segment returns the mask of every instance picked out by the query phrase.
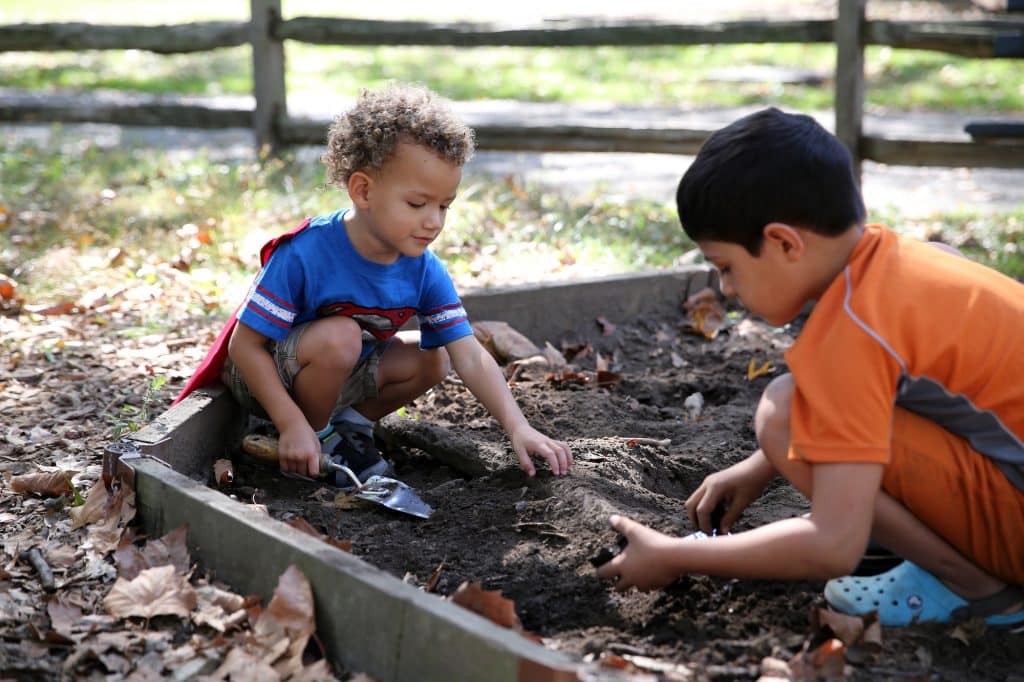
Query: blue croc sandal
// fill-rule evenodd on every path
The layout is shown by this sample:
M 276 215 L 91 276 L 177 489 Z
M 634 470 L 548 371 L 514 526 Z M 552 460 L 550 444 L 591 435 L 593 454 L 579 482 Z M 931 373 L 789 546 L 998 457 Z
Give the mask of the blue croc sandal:
M 877 610 L 881 626 L 897 627 L 926 622 L 946 623 L 963 621 L 973 618 L 984 618 L 987 625 L 1008 627 L 1024 623 L 1024 608 L 1009 614 L 1000 613 L 1013 606 L 1024 603 L 1024 590 L 1015 586 L 1009 586 L 992 596 L 977 600 L 968 601 L 955 594 L 932 575 L 909 561 L 904 561 L 891 570 L 873 576 L 837 578 L 826 582 L 824 595 L 831 608 L 852 615 L 863 615 Z

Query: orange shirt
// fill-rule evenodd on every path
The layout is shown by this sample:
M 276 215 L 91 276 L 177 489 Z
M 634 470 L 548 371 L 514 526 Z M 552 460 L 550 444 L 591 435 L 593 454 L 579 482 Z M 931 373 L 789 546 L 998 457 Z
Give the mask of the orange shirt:
M 974 449 L 992 458 L 1019 490 L 1024 486 L 1024 285 L 989 268 L 877 226 L 868 226 L 844 269 L 820 299 L 786 358 L 797 384 L 791 407 L 790 458 L 813 462 L 889 462 L 894 408 L 898 406 L 927 418 L 967 440 Z

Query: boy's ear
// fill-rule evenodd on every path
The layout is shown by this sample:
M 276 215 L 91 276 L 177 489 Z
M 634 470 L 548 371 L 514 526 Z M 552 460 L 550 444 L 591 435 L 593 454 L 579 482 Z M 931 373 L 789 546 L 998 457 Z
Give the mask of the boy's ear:
M 347 184 L 347 188 L 350 198 L 357 208 L 366 209 L 369 204 L 369 193 L 374 180 L 367 173 L 360 171 L 355 171 L 349 178 Z
M 788 260 L 793 261 L 799 260 L 803 255 L 806 245 L 804 238 L 800 231 L 788 224 L 777 222 L 773 222 L 765 226 L 763 233 L 765 244 L 775 248 Z

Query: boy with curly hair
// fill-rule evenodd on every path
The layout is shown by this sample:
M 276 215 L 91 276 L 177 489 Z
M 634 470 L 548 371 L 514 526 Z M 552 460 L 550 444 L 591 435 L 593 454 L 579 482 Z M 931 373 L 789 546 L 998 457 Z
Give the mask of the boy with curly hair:
M 452 113 L 446 101 L 422 86 L 394 85 L 377 92 L 363 92 L 353 107 L 334 120 L 323 157 L 330 181 L 349 195 L 351 207 L 308 219 L 296 229 L 269 242 L 261 251 L 261 268 L 248 295 L 178 399 L 200 386 L 221 379 L 244 408 L 273 422 L 279 433 L 279 459 L 282 472 L 317 478 L 322 454 L 354 471 L 362 481 L 389 468 L 373 442 L 373 422 L 426 392 L 453 370 L 503 427 L 525 473 L 535 475 L 531 454 L 546 459 L 554 475 L 566 474 L 573 461 L 569 447 L 540 433 L 530 426 L 516 403 L 497 364 L 475 338 L 448 271 L 428 247 L 440 234 L 461 180 L 462 168 L 474 153 L 474 133 Z M 419 331 L 398 331 L 411 317 L 418 317 Z M 334 483 L 344 486 L 344 475 Z
M 785 358 L 792 373 L 775 378 L 764 393 L 753 420 L 759 448 L 745 460 L 707 477 L 684 504 L 693 526 L 718 536 L 703 540 L 672 538 L 619 515 L 611 523 L 628 540 L 625 550 L 598 570 L 601 577 L 618 579 L 617 589 L 661 587 L 685 572 L 752 578 L 828 579 L 824 597 L 835 609 L 856 615 L 876 610 L 883 626 L 982 618 L 990 625 L 1024 624 L 1024 483 L 1024 285 L 968 259 L 865 223 L 865 210 L 846 148 L 810 117 L 767 109 L 740 119 L 709 137 L 678 186 L 677 203 L 681 225 L 720 273 L 722 291 L 775 327 L 791 322 L 812 300 L 816 305 Z M 811 513 L 726 536 L 745 508 L 780 474 L 810 499 Z M 881 574 L 840 577 L 855 571 L 870 538 L 905 561 Z

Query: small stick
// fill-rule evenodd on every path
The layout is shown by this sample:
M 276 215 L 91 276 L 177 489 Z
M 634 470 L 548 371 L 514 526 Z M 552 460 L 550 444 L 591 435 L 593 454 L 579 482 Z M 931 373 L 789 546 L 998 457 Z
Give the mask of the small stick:
M 668 448 L 671 444 L 671 439 L 658 439 L 642 437 L 619 437 L 627 442 L 628 445 L 650 445 L 663 448 Z
M 54 592 L 56 589 L 53 573 L 42 554 L 38 548 L 32 548 L 28 550 L 20 552 L 19 556 L 20 560 L 27 562 L 34 568 L 38 575 L 41 585 L 46 592 Z

